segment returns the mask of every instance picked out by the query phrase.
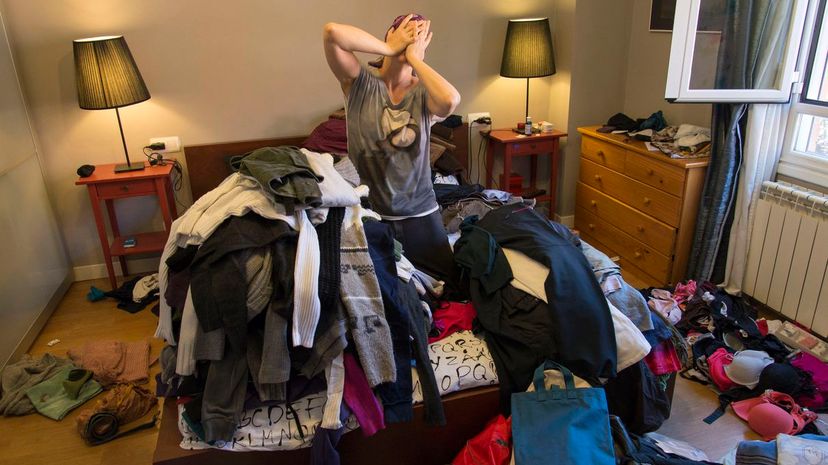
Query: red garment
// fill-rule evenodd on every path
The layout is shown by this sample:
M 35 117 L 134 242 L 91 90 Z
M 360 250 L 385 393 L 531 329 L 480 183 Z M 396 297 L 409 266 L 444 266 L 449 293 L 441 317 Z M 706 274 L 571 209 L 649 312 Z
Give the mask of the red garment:
M 667 339 L 662 341 L 657 345 L 653 347 L 649 354 L 645 357 L 645 361 L 650 370 L 657 376 L 677 372 L 681 370 L 681 363 L 679 359 L 674 346 L 671 340 Z
M 680 305 L 688 301 L 695 295 L 697 288 L 696 282 L 693 280 L 688 280 L 686 284 L 678 283 L 675 288 L 673 295 L 674 300 Z
M 796 367 L 810 373 L 817 390 L 812 396 L 800 396 L 797 400 L 802 406 L 812 408 L 823 408 L 828 398 L 828 365 L 817 358 L 806 352 L 803 352 L 792 359 L 791 364 Z
M 478 316 L 476 311 L 471 303 L 447 302 L 443 307 L 434 311 L 434 326 L 439 330 L 439 335 L 428 339 L 428 343 L 434 343 L 456 332 L 472 329 L 472 321 Z
M 769 332 L 768 324 L 766 319 L 762 318 L 763 319 L 756 320 L 756 324 L 759 331 L 762 336 L 766 336 Z
M 729 390 L 738 386 L 738 385 L 729 378 L 727 376 L 724 368 L 732 362 L 733 356 L 724 348 L 719 348 L 707 358 L 710 376 L 721 393 Z

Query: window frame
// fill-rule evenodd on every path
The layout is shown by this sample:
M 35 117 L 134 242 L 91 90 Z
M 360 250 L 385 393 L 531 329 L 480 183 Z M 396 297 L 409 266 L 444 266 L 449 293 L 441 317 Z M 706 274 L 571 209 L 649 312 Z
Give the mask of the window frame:
M 701 0 L 676 0 L 676 6 L 667 80 L 665 92 L 665 99 L 670 102 L 683 103 L 712 103 L 716 102 L 733 103 L 782 103 L 790 101 L 793 84 L 801 79 L 796 68 L 809 2 L 808 0 L 794 0 L 791 30 L 786 40 L 786 47 L 782 67 L 782 79 L 779 88 L 771 89 L 690 89 L 690 82 Z
M 792 94 L 791 105 L 785 130 L 782 150 L 777 169 L 777 173 L 823 187 L 828 188 L 828 158 L 818 156 L 794 150 L 799 118 L 803 115 L 810 115 L 828 119 L 828 103 L 805 98 L 810 74 L 809 68 L 813 62 L 819 37 L 816 33 L 817 23 L 824 32 L 828 29 L 825 18 L 828 0 L 819 0 L 813 4 L 814 11 L 809 15 L 802 41 L 798 69 L 802 69 L 805 82 L 795 87 Z M 827 36 L 822 40 L 828 40 Z

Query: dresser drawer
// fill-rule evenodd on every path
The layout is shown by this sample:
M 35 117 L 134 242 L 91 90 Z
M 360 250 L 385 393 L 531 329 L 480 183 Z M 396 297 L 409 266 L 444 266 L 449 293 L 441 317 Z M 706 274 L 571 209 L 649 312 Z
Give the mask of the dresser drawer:
M 150 179 L 141 179 L 130 181 L 122 181 L 115 183 L 101 183 L 96 186 L 98 194 L 101 198 L 108 198 L 127 197 L 136 195 L 151 194 L 156 192 L 154 181 Z
M 640 241 L 666 256 L 672 256 L 676 233 L 676 229 L 622 203 L 580 182 L 577 185 L 576 204 Z
M 663 165 L 653 160 L 649 160 L 643 156 L 633 152 L 628 152 L 624 171 L 627 175 L 644 183 L 669 193 L 680 197 L 683 191 L 685 170 Z
M 580 180 L 591 187 L 630 206 L 672 226 L 678 227 L 681 207 L 681 200 L 677 197 L 623 175 L 614 172 L 604 167 L 585 159 L 581 157 L 580 170 Z
M 655 278 L 664 282 L 669 282 L 672 264 L 672 260 L 630 236 L 582 207 L 576 207 L 575 225 L 577 229 L 585 232 L 587 236 L 592 237 L 619 253 L 620 256 Z
M 552 153 L 555 143 L 554 141 L 531 141 L 531 138 L 527 138 L 519 142 L 510 142 L 506 145 L 511 149 L 512 156 Z
M 604 142 L 599 140 L 584 136 L 582 139 L 581 150 L 583 157 L 588 159 L 596 163 L 620 172 L 624 172 L 626 154 L 626 150 L 615 145 Z

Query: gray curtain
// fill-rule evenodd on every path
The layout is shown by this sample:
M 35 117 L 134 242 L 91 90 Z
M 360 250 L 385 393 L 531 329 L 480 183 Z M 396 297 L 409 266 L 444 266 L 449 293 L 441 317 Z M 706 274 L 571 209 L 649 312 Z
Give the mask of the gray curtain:
M 713 104 L 711 135 L 712 140 L 711 155 L 700 205 L 694 237 L 693 250 L 686 275 L 696 280 L 721 282 L 724 276 L 727 253 L 727 241 L 733 217 L 733 205 L 742 157 L 744 127 L 747 120 L 748 104 Z M 781 62 L 793 7 L 793 0 L 730 0 L 726 2 L 726 14 L 719 51 L 716 81 L 716 87 L 720 89 L 773 88 L 779 76 L 778 66 Z

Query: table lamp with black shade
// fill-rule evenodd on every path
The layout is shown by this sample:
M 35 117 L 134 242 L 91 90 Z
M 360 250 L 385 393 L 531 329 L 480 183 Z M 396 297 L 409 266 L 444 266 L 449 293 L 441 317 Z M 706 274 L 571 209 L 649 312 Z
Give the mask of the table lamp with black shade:
M 529 79 L 552 75 L 556 72 L 550 27 L 548 18 L 534 18 L 532 19 L 523 19 L 509 20 L 503 52 L 501 65 L 500 76 L 511 78 L 526 78 L 526 116 L 528 120 L 529 92 Z
M 150 95 L 126 42 L 123 36 L 106 36 L 74 40 L 73 45 L 79 108 L 92 110 L 115 109 L 123 145 L 126 163 L 115 166 L 115 172 L 124 172 L 144 169 L 144 162 L 134 163 L 130 162 L 120 117 L 119 108 L 148 100 Z

